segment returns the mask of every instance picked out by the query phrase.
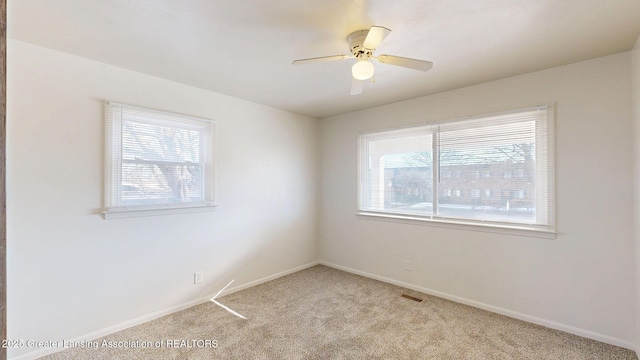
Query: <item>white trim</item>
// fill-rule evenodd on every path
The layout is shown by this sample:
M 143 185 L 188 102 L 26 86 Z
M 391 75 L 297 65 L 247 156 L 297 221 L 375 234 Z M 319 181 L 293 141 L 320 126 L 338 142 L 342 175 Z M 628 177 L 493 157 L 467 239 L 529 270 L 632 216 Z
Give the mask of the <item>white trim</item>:
M 224 290 L 216 299 L 221 299 L 219 298 L 254 286 L 288 275 L 292 274 L 296 272 L 301 271 L 320 264 L 320 261 L 316 261 L 287 270 L 253 281 L 240 285 L 229 288 Z
M 383 130 L 374 130 L 358 133 L 357 170 L 357 214 L 379 218 L 408 221 L 417 221 L 434 224 L 438 226 L 461 227 L 471 230 L 487 231 L 545 238 L 555 238 L 556 233 L 555 190 L 555 103 L 551 103 L 525 108 L 445 120 L 410 125 Z M 497 221 L 451 218 L 439 216 L 430 216 L 397 211 L 371 206 L 372 198 L 378 197 L 384 199 L 383 185 L 372 188 L 369 172 L 376 168 L 369 163 L 374 161 L 370 152 L 370 142 L 403 138 L 413 134 L 429 134 L 433 137 L 432 152 L 433 210 L 438 208 L 439 161 L 440 144 L 439 137 L 444 130 L 439 128 L 446 125 L 449 130 L 467 127 L 470 120 L 476 121 L 490 119 L 497 120 L 509 123 L 519 123 L 526 119 L 535 121 L 536 156 L 547 160 L 542 162 L 536 161 L 536 175 L 546 173 L 546 181 L 536 182 L 536 207 L 545 204 L 543 212 L 536 212 L 536 223 L 522 223 L 515 221 Z M 545 109 L 544 121 L 537 115 L 528 114 L 523 118 L 522 113 L 538 112 Z M 546 133 L 541 135 L 540 130 L 541 124 Z M 546 152 L 546 156 L 540 156 L 539 151 Z M 509 115 L 520 115 L 510 119 Z M 538 147 L 539 139 L 543 148 Z M 385 179 L 382 174 L 379 179 Z M 485 229 L 495 228 L 495 231 Z M 477 124 L 471 127 L 478 128 Z
M 634 343 L 591 331 L 549 320 L 540 318 L 484 303 L 426 288 L 366 272 L 320 260 L 320 264 L 343 271 L 413 290 L 455 302 L 485 310 L 491 312 L 561 331 L 624 348 L 637 352 L 639 350 Z
M 105 138 L 104 209 L 102 213 L 105 219 L 199 212 L 213 210 L 216 192 L 216 120 L 146 108 L 114 102 L 105 101 Z M 122 141 L 123 124 L 127 121 L 131 121 L 158 125 L 163 124 L 170 127 L 193 130 L 198 132 L 200 137 L 200 158 L 198 164 L 202 170 L 201 185 L 202 189 L 201 198 L 196 201 L 192 201 L 181 203 L 164 203 L 157 205 L 145 205 L 123 206 L 120 185 L 122 181 L 122 163 L 147 164 L 164 164 L 183 165 L 189 162 L 134 160 L 123 160 L 122 153 L 123 148 Z M 144 118 L 131 120 L 132 116 L 151 117 L 153 121 Z M 123 119 L 123 111 L 127 111 L 127 120 Z
M 117 219 L 135 217 L 162 215 L 203 212 L 212 211 L 219 205 L 215 204 L 208 204 L 191 204 L 184 206 L 176 206 L 168 207 L 166 206 L 154 208 L 150 207 L 112 208 L 102 211 L 104 219 Z
M 555 230 L 550 230 L 523 226 L 519 226 L 515 223 L 506 225 L 491 223 L 479 223 L 471 222 L 440 219 L 435 219 L 417 216 L 405 215 L 404 214 L 398 215 L 390 213 L 380 213 L 363 211 L 359 211 L 355 214 L 361 218 L 367 220 L 373 220 L 386 221 L 398 223 L 425 225 L 475 231 L 497 233 L 549 239 L 555 239 L 557 234 Z
M 547 110 L 548 120 L 547 131 L 548 135 L 547 137 L 548 155 L 547 159 L 548 163 L 548 178 L 547 195 L 548 207 L 547 205 L 549 223 L 549 227 L 553 229 L 557 229 L 556 206 L 556 156 L 555 119 L 555 103 L 550 103 Z
M 430 295 L 478 308 L 517 319 L 551 328 L 598 341 L 629 349 L 633 351 L 639 351 L 633 343 L 575 327 L 535 317 L 509 310 L 460 297 L 388 278 L 321 260 L 319 260 L 271 275 L 266 277 L 224 290 L 217 298 L 237 292 L 287 275 L 315 266 L 319 264 L 343 271 L 424 293 Z M 94 340 L 162 317 L 210 301 L 215 294 L 213 293 L 202 298 L 146 315 L 74 338 L 68 341 L 78 342 L 84 340 Z M 8 358 L 10 360 L 31 360 L 65 350 L 63 349 L 50 348 L 37 350 L 15 357 Z
M 94 340 L 126 329 L 135 326 L 157 319 L 162 317 L 206 302 L 206 300 L 198 299 L 163 310 L 162 310 L 146 315 L 118 324 L 102 329 L 68 340 L 68 342 L 77 342 Z M 15 357 L 9 359 L 13 360 L 30 360 L 58 352 L 66 350 L 68 348 L 49 348 L 47 349 L 40 349 Z
M 106 104 L 114 108 L 128 109 L 129 110 L 146 113 L 150 113 L 154 115 L 159 122 L 163 118 L 167 118 L 171 119 L 168 124 L 173 124 L 176 118 L 180 118 L 182 120 L 187 120 L 180 122 L 186 123 L 186 121 L 190 122 L 192 123 L 190 128 L 194 129 L 198 129 L 202 127 L 200 124 L 203 123 L 215 123 L 215 120 L 209 118 L 199 117 L 194 116 L 181 113 L 177 113 L 172 111 L 154 109 L 143 107 L 122 103 L 111 101 L 105 101 Z M 144 123 L 144 120 L 140 121 Z M 156 121 L 151 123 L 157 123 Z M 195 123 L 197 125 L 192 125 Z
M 91 341 L 126 329 L 135 326 L 158 319 L 164 316 L 196 306 L 208 302 L 216 293 L 212 293 L 204 297 L 194 300 L 163 310 L 149 314 L 118 324 L 83 335 L 67 341 L 71 342 Z M 294 273 L 320 264 L 320 261 L 315 261 L 287 270 L 243 284 L 238 286 L 227 289 L 220 294 L 217 298 L 227 295 Z M 44 356 L 65 350 L 67 349 L 50 348 L 36 350 L 16 357 L 8 358 L 11 360 L 32 360 Z

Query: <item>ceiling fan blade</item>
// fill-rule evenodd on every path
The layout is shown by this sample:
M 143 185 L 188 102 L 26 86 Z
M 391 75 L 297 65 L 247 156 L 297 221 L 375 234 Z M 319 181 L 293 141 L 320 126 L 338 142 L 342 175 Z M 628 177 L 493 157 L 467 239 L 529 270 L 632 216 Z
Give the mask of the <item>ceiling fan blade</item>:
M 354 78 L 352 78 L 351 90 L 350 94 L 352 95 L 356 95 L 361 94 L 363 89 L 363 85 L 364 81 L 358 80 Z
M 404 67 L 413 69 L 421 71 L 427 71 L 431 69 L 434 63 L 427 61 L 421 60 L 402 57 L 390 55 L 381 55 L 375 58 L 381 63 L 389 64 Z
M 391 30 L 381 26 L 372 26 L 369 31 L 364 41 L 362 46 L 367 49 L 373 50 L 376 49 L 391 31 Z
M 330 61 L 339 60 L 343 60 L 348 58 L 352 58 L 354 56 L 348 55 L 334 55 L 332 56 L 328 56 L 312 58 L 303 59 L 299 59 L 292 62 L 292 64 L 297 65 L 312 63 L 319 62 Z

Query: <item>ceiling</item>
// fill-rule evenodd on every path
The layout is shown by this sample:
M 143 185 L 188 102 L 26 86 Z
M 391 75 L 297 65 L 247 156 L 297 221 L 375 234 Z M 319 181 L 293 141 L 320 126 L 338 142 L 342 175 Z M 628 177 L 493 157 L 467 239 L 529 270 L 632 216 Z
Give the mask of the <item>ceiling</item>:
M 630 50 L 640 34 L 640 0 L 352 0 L 243 0 L 237 1 L 205 0 L 8 0 L 8 34 L 11 38 L 293 112 L 320 118 L 602 56 Z M 384 26 L 393 30 L 376 52 L 433 61 L 433 69 L 425 73 L 376 62 L 375 83 L 366 83 L 362 95 L 350 96 L 352 59 L 295 66 L 290 63 L 295 59 L 348 53 L 346 36 L 356 30 L 367 29 L 372 25 Z

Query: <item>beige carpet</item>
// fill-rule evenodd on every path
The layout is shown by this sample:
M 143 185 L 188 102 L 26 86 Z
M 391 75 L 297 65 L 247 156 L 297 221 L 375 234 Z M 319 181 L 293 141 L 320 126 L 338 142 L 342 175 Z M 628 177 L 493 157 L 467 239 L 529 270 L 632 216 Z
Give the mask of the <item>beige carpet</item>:
M 245 317 L 241 318 L 220 306 L 210 302 L 98 339 L 98 349 L 71 349 L 45 357 L 47 359 L 370 359 L 638 359 L 632 351 L 524 322 L 445 300 L 406 290 L 402 288 L 322 266 L 317 266 L 218 299 L 219 303 Z M 151 348 L 123 348 L 118 346 L 141 344 L 146 341 L 150 342 Z M 404 293 L 425 299 L 419 302 L 400 297 Z M 168 348 L 167 339 L 180 340 L 171 342 L 174 348 Z M 104 341 L 116 348 L 103 347 Z

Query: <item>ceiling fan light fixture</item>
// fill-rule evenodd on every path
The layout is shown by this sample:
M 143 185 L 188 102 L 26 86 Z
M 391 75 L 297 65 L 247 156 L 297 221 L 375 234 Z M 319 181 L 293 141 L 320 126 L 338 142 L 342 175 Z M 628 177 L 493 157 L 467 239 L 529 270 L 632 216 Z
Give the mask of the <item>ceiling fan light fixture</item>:
M 374 71 L 374 66 L 368 59 L 364 58 L 358 58 L 357 62 L 353 65 L 352 70 L 352 74 L 355 79 L 360 80 L 367 80 L 373 77 Z
M 358 30 L 348 35 L 347 40 L 350 52 L 349 54 L 334 55 L 294 60 L 294 65 L 356 58 L 356 62 L 352 67 L 352 80 L 351 95 L 356 95 L 362 92 L 363 82 L 373 78 L 375 69 L 371 59 L 375 59 L 380 63 L 392 65 L 422 71 L 429 71 L 432 67 L 434 63 L 427 61 L 391 55 L 380 55 L 374 56 L 375 51 L 391 31 L 391 30 L 382 26 L 372 26 L 367 30 Z

